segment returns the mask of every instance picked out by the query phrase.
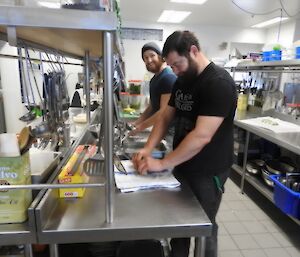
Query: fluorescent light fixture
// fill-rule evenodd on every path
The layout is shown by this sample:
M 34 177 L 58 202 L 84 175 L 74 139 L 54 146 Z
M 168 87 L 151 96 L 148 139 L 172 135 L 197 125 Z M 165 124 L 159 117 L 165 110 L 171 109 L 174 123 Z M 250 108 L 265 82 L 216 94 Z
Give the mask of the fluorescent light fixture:
M 191 4 L 199 4 L 199 5 L 203 4 L 208 0 L 170 0 L 170 2 L 178 3 Z
M 159 22 L 174 23 L 179 23 L 183 21 L 187 16 L 191 14 L 191 12 L 183 11 L 165 10 L 164 10 L 161 15 L 157 21 Z
M 288 19 L 288 17 L 278 17 L 274 18 L 270 20 L 264 21 L 266 22 L 259 23 L 250 27 L 254 28 L 260 28 L 268 26 L 273 24 L 278 23 L 281 21 L 279 20 L 283 21 Z
M 57 9 L 61 7 L 60 3 L 53 2 L 41 1 L 43 2 L 38 2 L 38 5 L 43 6 L 41 7 L 53 8 Z

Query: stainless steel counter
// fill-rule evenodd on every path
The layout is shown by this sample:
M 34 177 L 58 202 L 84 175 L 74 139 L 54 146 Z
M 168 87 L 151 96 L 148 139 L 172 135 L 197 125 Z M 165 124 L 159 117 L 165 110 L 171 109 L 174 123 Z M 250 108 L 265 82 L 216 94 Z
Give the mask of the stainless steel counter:
M 256 112 L 237 112 L 236 114 L 234 123 L 236 126 L 246 130 L 246 137 L 245 141 L 244 150 L 243 167 L 234 164 L 231 168 L 241 175 L 241 192 L 243 193 L 245 180 L 249 183 L 255 188 L 263 195 L 269 200 L 274 203 L 273 196 L 273 192 L 257 178 L 246 173 L 246 167 L 250 134 L 252 133 L 258 136 L 289 150 L 294 153 L 300 155 L 300 133 L 275 133 L 266 129 L 261 128 L 249 125 L 242 122 L 240 120 L 253 118 L 261 116 L 261 114 Z M 273 113 L 275 114 L 273 116 L 272 113 L 269 115 L 267 114 L 263 116 L 272 116 L 276 118 L 291 122 L 291 118 L 285 116 L 287 115 Z M 299 225 L 299 220 L 289 216 L 292 219 Z M 292 122 L 299 125 L 299 121 Z
M 244 119 L 254 118 L 259 116 L 259 114 L 255 113 L 243 112 L 245 113 L 237 113 L 236 118 L 234 122 L 235 125 L 250 132 L 254 134 L 278 145 L 299 155 L 300 155 L 300 133 L 275 133 L 266 129 L 260 128 L 243 123 L 243 122 L 240 121 Z
M 141 191 L 133 193 L 123 193 L 115 192 L 114 197 L 115 215 L 113 224 L 109 224 L 105 222 L 105 209 L 104 188 L 87 189 L 83 198 L 79 199 L 58 199 L 58 195 L 56 190 L 49 190 L 36 209 L 38 239 L 40 243 L 48 243 L 52 244 L 61 243 L 90 242 L 110 241 L 172 237 L 190 237 L 194 236 L 199 237 L 211 235 L 211 223 L 196 199 L 188 189 L 158 190 Z

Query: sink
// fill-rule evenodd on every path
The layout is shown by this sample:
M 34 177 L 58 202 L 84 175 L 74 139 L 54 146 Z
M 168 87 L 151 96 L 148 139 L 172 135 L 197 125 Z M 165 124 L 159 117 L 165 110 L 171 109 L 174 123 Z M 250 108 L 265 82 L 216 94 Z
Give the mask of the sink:
M 133 140 L 135 139 L 130 139 L 126 140 L 123 144 L 124 152 L 130 156 L 135 153 L 139 150 L 143 148 L 147 140 L 147 138 L 142 138 L 144 139 L 139 139 Z M 161 141 L 158 146 L 153 150 L 152 155 L 153 158 L 159 158 L 157 159 L 163 158 L 167 151 L 167 149 L 166 145 L 164 141 Z

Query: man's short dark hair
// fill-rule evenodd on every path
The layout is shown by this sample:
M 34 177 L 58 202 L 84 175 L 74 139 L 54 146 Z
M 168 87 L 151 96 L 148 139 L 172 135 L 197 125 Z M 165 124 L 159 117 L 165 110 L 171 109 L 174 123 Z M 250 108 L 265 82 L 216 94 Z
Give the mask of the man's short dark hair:
M 163 48 L 162 55 L 165 59 L 170 52 L 175 51 L 180 55 L 183 56 L 188 56 L 191 46 L 194 45 L 201 51 L 200 47 L 199 42 L 195 35 L 192 32 L 188 31 L 176 31 L 170 35 L 167 39 L 165 43 Z

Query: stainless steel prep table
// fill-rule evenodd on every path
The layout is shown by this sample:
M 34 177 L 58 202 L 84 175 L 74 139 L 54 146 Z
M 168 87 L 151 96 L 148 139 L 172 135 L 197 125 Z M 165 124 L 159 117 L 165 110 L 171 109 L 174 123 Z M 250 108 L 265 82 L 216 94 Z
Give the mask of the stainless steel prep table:
M 248 113 L 250 114 L 245 114 L 241 119 L 241 116 L 237 116 L 237 117 L 234 122 L 235 125 L 258 136 L 263 138 L 278 145 L 295 153 L 299 155 L 300 155 L 300 134 L 299 132 L 291 133 L 275 133 L 266 129 L 261 128 L 249 125 L 242 122 L 241 121 L 241 120 L 250 118 L 254 118 L 254 114 Z
M 140 191 L 132 193 L 125 193 L 115 192 L 114 197 L 114 222 L 110 224 L 105 222 L 105 199 L 104 188 L 88 188 L 83 198 L 77 199 L 59 199 L 57 190 L 48 190 L 48 191 L 35 210 L 36 214 L 38 241 L 42 243 L 56 244 L 63 243 L 90 242 L 130 240 L 161 238 L 172 237 L 196 237 L 203 238 L 211 234 L 212 225 L 196 198 L 192 194 L 188 189 L 181 188 L 164 190 L 154 190 Z
M 275 133 L 266 129 L 257 127 L 241 122 L 241 120 L 246 119 L 262 116 L 257 113 L 245 112 L 237 113 L 235 118 L 234 125 L 245 130 L 246 132 L 246 139 L 244 149 L 243 168 L 235 164 L 232 167 L 232 169 L 239 173 L 242 177 L 241 182 L 241 191 L 243 194 L 244 186 L 244 181 L 247 181 L 262 194 L 269 200 L 274 203 L 272 190 L 265 185 L 259 180 L 257 178 L 246 173 L 246 169 L 248 150 L 250 134 L 254 134 L 269 141 L 290 151 L 300 156 L 300 132 L 288 133 Z M 289 216 L 291 218 L 298 224 L 300 224 L 299 220 Z M 275 114 L 276 119 L 278 115 Z

